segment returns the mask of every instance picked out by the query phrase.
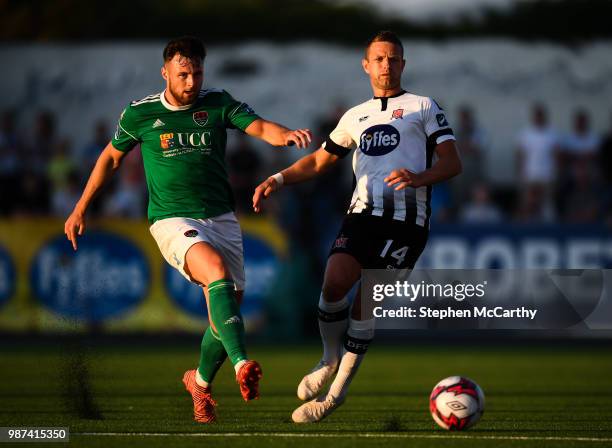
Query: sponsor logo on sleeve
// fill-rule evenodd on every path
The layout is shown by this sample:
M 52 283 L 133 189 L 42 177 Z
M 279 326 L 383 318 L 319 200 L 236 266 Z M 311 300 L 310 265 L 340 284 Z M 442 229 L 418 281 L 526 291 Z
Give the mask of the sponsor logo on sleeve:
M 249 114 L 253 114 L 255 113 L 254 109 L 249 106 L 248 104 L 244 103 L 239 107 L 238 112 L 243 113 Z
M 440 113 L 436 115 L 436 118 L 437 122 L 440 127 L 448 126 L 448 122 L 444 114 Z

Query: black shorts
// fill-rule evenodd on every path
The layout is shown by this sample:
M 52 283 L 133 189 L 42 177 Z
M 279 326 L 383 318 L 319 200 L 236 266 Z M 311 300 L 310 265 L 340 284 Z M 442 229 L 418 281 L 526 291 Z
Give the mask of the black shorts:
M 354 256 L 364 269 L 412 269 L 424 249 L 427 242 L 429 230 L 418 225 L 372 215 L 348 214 L 345 218 L 339 233 L 332 245 L 330 255 L 337 253 L 346 253 Z

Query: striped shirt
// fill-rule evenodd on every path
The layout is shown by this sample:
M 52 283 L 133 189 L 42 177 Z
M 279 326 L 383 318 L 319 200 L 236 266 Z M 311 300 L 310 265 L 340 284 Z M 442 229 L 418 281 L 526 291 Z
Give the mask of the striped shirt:
M 376 97 L 352 108 L 345 113 L 327 139 L 323 146 L 328 152 L 344 157 L 354 149 L 352 164 L 356 183 L 348 213 L 359 213 L 392 218 L 396 220 L 412 223 L 428 228 L 431 211 L 431 186 L 424 186 L 416 188 L 409 187 L 399 191 L 387 186 L 383 179 L 393 170 L 404 168 L 417 173 L 424 171 L 432 166 L 435 146 L 445 141 L 455 139 L 442 108 L 433 99 L 402 91 L 391 97 Z

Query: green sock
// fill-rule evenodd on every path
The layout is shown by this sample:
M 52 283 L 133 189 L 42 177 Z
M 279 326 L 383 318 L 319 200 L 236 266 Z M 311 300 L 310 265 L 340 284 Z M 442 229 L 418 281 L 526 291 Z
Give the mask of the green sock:
M 198 371 L 201 377 L 208 383 L 212 383 L 216 374 L 227 357 L 227 354 L 219 336 L 216 333 L 210 325 L 203 335 L 201 346 L 200 361 Z
M 239 307 L 235 299 L 234 284 L 232 280 L 222 279 L 213 282 L 208 285 L 210 313 L 209 317 L 214 324 L 225 350 L 233 365 L 247 358 L 244 340 L 244 324 L 240 312 Z

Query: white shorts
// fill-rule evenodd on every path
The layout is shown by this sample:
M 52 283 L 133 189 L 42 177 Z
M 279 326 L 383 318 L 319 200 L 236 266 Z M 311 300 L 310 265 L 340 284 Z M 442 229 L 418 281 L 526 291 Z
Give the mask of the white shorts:
M 243 254 L 242 233 L 238 222 L 233 211 L 213 218 L 201 219 L 175 217 L 159 220 L 150 226 L 150 231 L 166 261 L 191 282 L 200 285 L 185 272 L 185 255 L 191 246 L 199 242 L 206 242 L 215 248 L 222 256 L 226 266 L 230 273 L 235 284 L 236 290 L 244 290 L 245 284 L 244 258 Z

